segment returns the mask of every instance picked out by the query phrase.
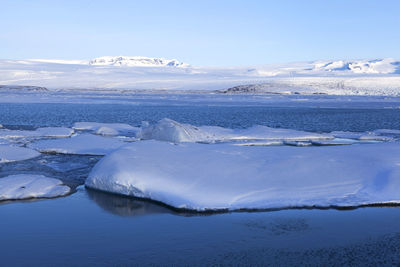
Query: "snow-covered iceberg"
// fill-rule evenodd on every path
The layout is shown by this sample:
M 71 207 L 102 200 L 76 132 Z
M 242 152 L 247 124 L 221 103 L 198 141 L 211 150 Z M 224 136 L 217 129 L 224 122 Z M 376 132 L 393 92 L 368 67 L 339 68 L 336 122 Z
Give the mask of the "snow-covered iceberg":
M 14 146 L 4 145 L 0 145 L 0 163 L 10 162 L 24 160 L 34 158 L 40 155 L 40 153 L 34 150 L 27 148 Z
M 82 134 L 80 135 L 73 136 L 70 138 L 60 139 L 44 140 L 40 140 L 36 142 L 29 144 L 29 148 L 30 147 L 44 153 L 53 153 L 72 154 L 95 155 L 104 155 L 111 152 L 125 144 L 125 143 L 115 138 L 106 137 L 98 136 L 90 134 Z
M 101 135 L 115 136 L 118 135 L 136 135 L 139 129 L 138 127 L 134 127 L 128 124 L 118 123 L 109 123 L 87 122 L 77 122 L 73 125 L 73 129 L 77 130 L 86 131 L 90 131 L 96 134 Z
M 67 194 L 70 192 L 70 188 L 57 179 L 51 178 L 41 175 L 35 175 L 22 174 L 18 175 L 11 175 L 0 179 L 0 201 L 9 200 L 15 200 L 35 198 L 52 198 L 62 196 Z
M 310 147 L 305 148 L 285 146 L 239 146 L 228 144 L 216 144 L 212 145 L 192 143 L 174 144 L 156 141 L 142 141 L 125 146 L 103 158 L 93 169 L 85 183 L 87 187 L 109 192 L 159 201 L 176 208 L 194 209 L 198 211 L 223 209 L 227 210 L 279 208 L 313 206 L 325 207 L 334 206 L 353 206 L 377 203 L 400 202 L 400 143 L 396 142 L 346 146 Z
M 138 134 L 139 138 L 146 140 L 150 139 L 177 143 L 182 142 L 203 142 L 208 143 L 245 140 L 275 140 L 298 141 L 334 139 L 333 135 L 306 132 L 288 129 L 274 128 L 258 125 L 245 129 L 232 129 L 215 126 L 202 126 L 198 127 L 188 124 L 183 124 L 167 118 L 165 118 L 152 125 L 143 126 Z

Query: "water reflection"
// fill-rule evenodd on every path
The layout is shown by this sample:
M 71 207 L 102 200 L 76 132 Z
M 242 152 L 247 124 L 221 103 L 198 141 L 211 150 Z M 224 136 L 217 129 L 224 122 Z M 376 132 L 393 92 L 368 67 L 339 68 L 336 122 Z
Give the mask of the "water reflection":
M 86 191 L 89 197 L 93 201 L 104 210 L 110 213 L 120 216 L 141 216 L 155 214 L 165 213 L 174 214 L 179 214 L 172 210 L 157 204 L 147 201 L 140 200 L 133 198 L 111 194 L 86 188 Z

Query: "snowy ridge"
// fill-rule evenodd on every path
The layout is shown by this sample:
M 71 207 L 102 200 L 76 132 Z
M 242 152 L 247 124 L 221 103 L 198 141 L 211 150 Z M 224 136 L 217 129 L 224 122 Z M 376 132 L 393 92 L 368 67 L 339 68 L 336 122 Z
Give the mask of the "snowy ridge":
M 115 57 L 111 56 L 105 56 L 103 57 L 96 58 L 89 61 L 89 65 L 113 66 L 142 67 L 148 67 L 146 66 L 155 67 L 185 67 L 189 65 L 179 62 L 178 60 L 174 59 L 171 60 L 162 58 L 155 58 L 135 56 L 132 57 L 122 56 Z
M 333 72 L 348 71 L 353 73 L 362 74 L 400 74 L 400 62 L 390 58 L 388 59 L 367 60 L 351 61 L 345 61 L 341 60 L 339 61 L 315 63 L 314 71 L 326 71 Z

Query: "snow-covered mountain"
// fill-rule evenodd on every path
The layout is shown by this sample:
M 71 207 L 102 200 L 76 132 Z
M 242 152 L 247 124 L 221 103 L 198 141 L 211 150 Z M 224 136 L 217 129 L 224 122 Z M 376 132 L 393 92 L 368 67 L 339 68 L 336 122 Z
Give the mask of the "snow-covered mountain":
M 389 58 L 384 59 L 362 60 L 349 60 L 327 61 L 317 61 L 270 65 L 260 66 L 249 70 L 249 72 L 257 76 L 302 76 L 306 75 L 329 76 L 347 75 L 368 74 L 400 74 L 400 61 Z
M 63 60 L 41 59 L 19 60 L 0 60 L 0 85 L 4 85 L 2 91 L 11 86 L 31 86 L 44 87 L 50 90 L 70 89 L 81 90 L 116 90 L 131 91 L 154 90 L 189 90 L 210 91 L 217 90 L 224 93 L 299 93 L 303 94 L 316 93 L 347 95 L 351 94 L 364 95 L 400 95 L 400 61 L 392 59 L 320 61 L 254 66 L 232 67 L 202 67 L 184 64 L 176 60 L 170 60 L 159 58 L 135 57 L 124 57 L 102 57 L 91 60 Z
M 400 62 L 393 59 L 388 58 L 388 59 L 365 60 L 351 61 L 347 61 L 339 60 L 341 61 L 323 62 L 316 62 L 313 70 L 318 71 L 322 71 L 337 72 L 346 71 L 359 74 L 395 74 L 395 73 L 399 74 L 400 66 Z
M 110 56 L 105 56 L 103 57 L 96 58 L 89 61 L 89 65 L 109 65 L 113 66 L 144 67 L 148 66 L 153 67 L 165 66 L 172 67 L 186 67 L 189 65 L 182 63 L 175 59 L 154 58 L 137 56 L 127 57 L 129 56 L 116 56 L 118 57 Z

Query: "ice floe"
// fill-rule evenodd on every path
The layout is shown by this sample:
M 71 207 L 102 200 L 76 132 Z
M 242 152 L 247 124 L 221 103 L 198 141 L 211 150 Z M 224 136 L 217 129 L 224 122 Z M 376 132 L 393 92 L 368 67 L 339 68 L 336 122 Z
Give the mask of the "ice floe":
M 323 207 L 336 206 L 353 206 L 377 203 L 400 202 L 400 143 L 396 142 L 371 144 L 367 145 L 312 147 L 307 148 L 284 146 L 237 146 L 229 144 L 204 144 L 188 143 L 174 144 L 156 141 L 143 141 L 127 145 L 103 158 L 93 169 L 86 181 L 87 187 L 119 194 L 156 200 L 177 208 L 193 209 L 198 211 L 222 209 L 228 210 L 277 208 L 315 206 Z
M 381 135 L 387 135 L 385 134 L 392 135 L 400 135 L 400 130 L 394 129 L 376 129 L 378 130 L 374 130 L 373 133 Z
M 40 155 L 40 153 L 32 149 L 21 147 L 6 145 L 0 145 L 0 163 L 10 162 L 23 160 L 30 159 L 36 157 Z
M 63 138 L 71 136 L 74 132 L 74 130 L 69 128 L 61 127 L 43 127 L 32 131 L 24 130 L 18 130 L 0 129 L 0 138 L 4 139 L 27 138 L 38 138 L 42 137 L 47 138 Z
M 128 124 L 118 123 L 107 123 L 87 122 L 76 122 L 73 127 L 76 130 L 86 131 L 90 131 L 96 134 L 101 135 L 107 135 L 111 136 L 128 134 L 129 135 L 136 135 L 139 129 L 138 127 L 134 127 Z
M 1 178 L 0 179 L 0 201 L 9 200 L 15 200 L 35 198 L 50 198 L 62 196 L 67 194 L 70 192 L 70 188 L 57 179 L 51 178 L 41 175 L 20 174 L 18 175 L 13 175 Z
M 53 153 L 72 154 L 95 155 L 104 155 L 115 150 L 125 144 L 125 143 L 115 138 L 106 137 L 98 136 L 90 134 L 82 134 L 80 135 L 73 136 L 70 138 L 60 139 L 44 140 L 40 140 L 36 142 L 29 144 L 29 148 L 30 147 L 44 153 Z
M 307 132 L 288 129 L 274 128 L 258 125 L 245 129 L 231 129 L 214 126 L 202 126 L 198 127 L 188 124 L 183 124 L 167 118 L 164 118 L 155 124 L 142 127 L 141 131 L 138 134 L 138 138 L 146 140 L 150 139 L 177 143 L 182 142 L 203 142 L 207 143 L 232 141 L 255 140 L 274 140 L 299 141 L 316 140 L 333 139 L 333 135 Z
M 312 145 L 320 146 L 324 146 L 341 145 L 351 145 L 357 143 L 358 141 L 350 139 L 335 139 L 333 140 L 317 140 L 311 141 Z
M 364 141 L 390 141 L 394 139 L 392 138 L 387 136 L 383 136 L 374 134 L 374 132 L 357 132 L 339 131 L 335 131 L 330 133 L 332 135 L 336 138 L 351 139 L 359 140 Z

